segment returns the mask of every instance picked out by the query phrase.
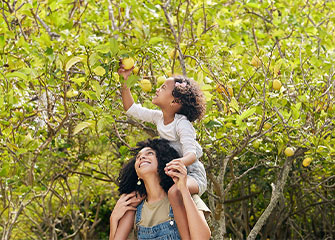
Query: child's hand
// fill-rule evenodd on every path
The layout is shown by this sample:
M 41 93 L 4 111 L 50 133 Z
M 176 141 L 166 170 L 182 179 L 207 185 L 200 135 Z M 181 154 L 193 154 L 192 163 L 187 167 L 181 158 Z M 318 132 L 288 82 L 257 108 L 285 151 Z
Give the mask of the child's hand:
M 166 164 L 166 168 L 165 169 L 169 167 L 170 166 L 174 165 L 175 164 L 181 163 L 181 164 L 185 165 L 184 160 L 183 162 L 184 158 L 177 158 L 175 159 L 174 159 L 168 163 Z
M 132 71 L 134 68 L 134 66 L 128 70 L 124 69 L 124 65 L 120 62 L 120 68 L 118 70 L 118 74 L 124 78 L 126 81 L 130 75 L 131 75 Z
M 170 176 L 173 180 L 177 186 L 178 190 L 187 189 L 187 184 L 186 186 L 187 178 L 187 169 L 181 158 L 177 158 L 179 159 L 175 159 L 168 163 L 164 170 L 165 170 L 166 175 Z
M 143 199 L 145 199 L 146 196 L 143 195 L 142 197 L 138 192 L 135 193 L 136 201 L 129 204 L 131 205 L 129 206 L 136 207 L 141 203 Z

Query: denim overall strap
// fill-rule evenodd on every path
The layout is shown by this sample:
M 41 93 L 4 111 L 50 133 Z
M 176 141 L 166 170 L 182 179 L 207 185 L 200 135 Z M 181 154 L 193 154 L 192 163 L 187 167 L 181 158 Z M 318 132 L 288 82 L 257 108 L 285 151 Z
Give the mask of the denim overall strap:
M 136 224 L 137 226 L 140 220 L 141 220 L 141 216 L 142 210 L 144 204 L 144 200 L 137 206 L 136 217 Z

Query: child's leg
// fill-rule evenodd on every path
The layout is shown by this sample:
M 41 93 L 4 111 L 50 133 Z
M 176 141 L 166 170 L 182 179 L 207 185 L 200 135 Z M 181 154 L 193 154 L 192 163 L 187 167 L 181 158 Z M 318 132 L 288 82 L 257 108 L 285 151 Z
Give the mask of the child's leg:
M 125 233 L 129 233 L 134 225 L 135 217 L 135 211 L 127 211 L 124 215 L 120 220 L 117 231 L 116 231 L 114 239 L 128 239 L 128 235 Z
M 168 194 L 169 201 L 173 210 L 174 217 L 181 237 L 181 239 L 185 240 L 186 239 L 190 239 L 190 235 L 187 218 L 185 207 L 182 198 L 180 191 L 177 189 L 176 185 L 174 185 L 169 189 Z M 194 194 L 199 192 L 199 188 L 197 183 L 194 178 L 193 178 L 189 176 L 187 178 L 187 186 L 191 194 Z

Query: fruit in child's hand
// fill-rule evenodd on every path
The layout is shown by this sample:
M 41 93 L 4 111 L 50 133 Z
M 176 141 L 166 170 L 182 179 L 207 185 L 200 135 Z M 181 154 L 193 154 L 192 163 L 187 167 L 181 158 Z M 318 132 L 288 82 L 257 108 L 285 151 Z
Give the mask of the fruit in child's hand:
M 139 72 L 139 67 L 135 67 L 133 70 L 133 73 L 136 74 Z
M 166 80 L 166 77 L 165 76 L 161 76 L 157 78 L 157 85 L 159 86 L 163 84 Z
M 312 160 L 310 157 L 308 157 L 304 159 L 302 164 L 304 167 L 308 167 L 310 164 Z
M 178 58 L 179 54 L 178 50 L 177 52 L 176 49 L 172 49 L 169 53 L 168 56 L 169 54 L 170 59 Z
M 281 81 L 277 80 L 274 80 L 273 82 L 273 86 L 272 84 L 274 90 L 280 90 L 280 89 L 282 85 Z
M 146 92 L 150 92 L 152 88 L 152 85 L 150 81 L 146 79 L 142 79 L 140 82 L 140 86 L 143 91 Z
M 294 151 L 293 148 L 289 147 L 287 147 L 284 151 L 285 155 L 288 157 L 290 157 L 294 155 Z
M 261 61 L 258 56 L 254 55 L 256 56 L 253 56 L 251 63 L 254 67 L 258 68 L 261 67 L 262 64 Z
M 122 59 L 122 63 L 124 66 L 123 68 L 126 70 L 128 70 L 132 68 L 134 66 L 135 62 L 133 58 L 129 57 L 130 58 L 126 58 Z

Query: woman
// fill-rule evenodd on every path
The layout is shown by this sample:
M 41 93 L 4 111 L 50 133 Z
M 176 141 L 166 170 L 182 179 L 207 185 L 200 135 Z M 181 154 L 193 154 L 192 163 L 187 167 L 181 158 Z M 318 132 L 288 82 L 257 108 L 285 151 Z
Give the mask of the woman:
M 171 160 L 179 157 L 178 153 L 170 146 L 167 140 L 161 139 L 154 139 L 139 143 L 138 151 L 135 158 L 130 161 L 121 171 L 119 180 L 120 184 L 119 189 L 121 196 L 116 205 L 110 217 L 110 239 L 126 239 L 134 226 L 134 228 L 138 239 L 181 239 L 179 233 L 181 229 L 183 233 L 183 239 L 202 240 L 210 238 L 210 231 L 204 216 L 204 212 L 205 208 L 198 209 L 189 192 L 186 184 L 187 174 L 186 167 L 180 162 L 168 164 Z M 168 202 L 167 193 L 169 189 L 175 183 L 182 197 L 187 217 L 188 226 L 176 226 L 173 216 L 173 212 Z M 126 214 L 135 214 L 136 210 L 135 222 L 131 223 L 122 221 Z M 141 196 L 144 196 L 145 200 L 143 202 Z

